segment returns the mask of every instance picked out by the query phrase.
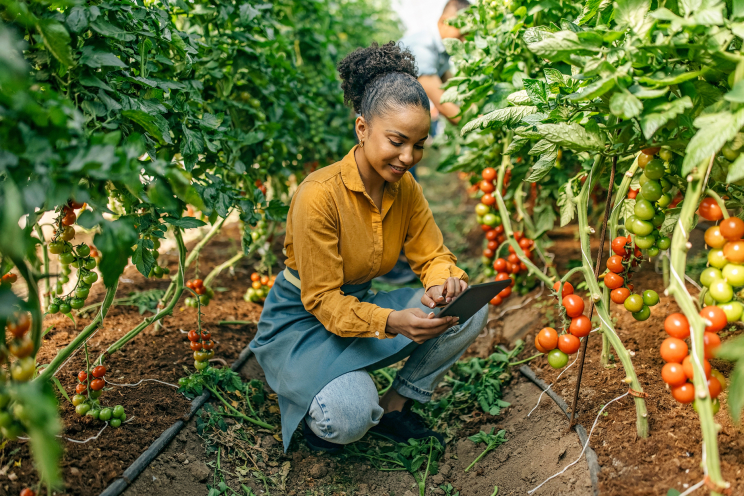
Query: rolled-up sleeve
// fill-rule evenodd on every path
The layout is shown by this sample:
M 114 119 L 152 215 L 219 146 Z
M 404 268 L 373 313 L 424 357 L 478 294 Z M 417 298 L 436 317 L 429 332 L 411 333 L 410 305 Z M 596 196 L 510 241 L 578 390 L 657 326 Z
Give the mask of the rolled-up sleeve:
M 381 339 L 396 337 L 385 332 L 388 317 L 393 309 L 385 309 L 373 304 L 359 301 L 356 297 L 344 295 L 340 288 L 344 284 L 343 269 L 343 260 L 339 252 L 339 228 L 338 210 L 332 196 L 321 182 L 305 181 L 295 194 L 292 211 L 292 223 L 295 227 L 293 235 L 296 249 L 294 255 L 301 282 L 301 300 L 306 310 L 316 317 L 327 330 L 342 337 L 372 337 Z
M 434 219 L 421 187 L 415 180 L 410 179 L 413 183 L 411 203 L 412 212 L 404 244 L 405 254 L 413 271 L 419 276 L 427 290 L 431 287 L 442 284 L 450 277 L 454 277 L 468 281 L 468 275 L 456 265 L 457 259 L 447 248 L 444 244 L 442 234 Z

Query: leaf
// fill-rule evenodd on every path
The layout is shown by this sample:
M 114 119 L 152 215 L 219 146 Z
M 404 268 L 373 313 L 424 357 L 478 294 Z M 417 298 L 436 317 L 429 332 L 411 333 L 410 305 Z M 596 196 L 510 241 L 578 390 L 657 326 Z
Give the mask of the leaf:
M 731 102 L 740 103 L 744 103 L 744 80 L 740 80 L 742 81 L 737 82 L 731 90 L 723 96 L 724 99 Z
M 490 125 L 496 126 L 507 125 L 514 125 L 521 121 L 523 117 L 531 114 L 537 112 L 537 107 L 533 106 L 515 106 L 496 110 L 473 120 L 463 127 L 461 134 L 462 136 L 474 130 L 484 128 Z
M 248 3 L 244 3 L 240 5 L 239 10 L 240 19 L 241 23 L 247 23 L 251 21 L 261 13 L 258 10 L 249 4 Z
M 106 287 L 113 287 L 126 266 L 132 253 L 132 247 L 137 239 L 137 235 L 133 225 L 133 220 L 128 217 L 123 217 L 112 222 L 105 222 L 101 227 L 101 231 L 94 237 L 94 244 L 101 253 L 102 257 L 99 266 Z
M 115 91 L 112 88 L 95 76 L 93 76 L 88 74 L 84 74 L 79 77 L 79 82 L 84 86 L 93 87 L 97 87 L 101 89 L 113 92 Z
M 537 182 L 546 176 L 555 165 L 557 158 L 557 145 L 554 150 L 545 152 L 540 158 L 532 167 L 530 175 L 524 180 L 528 182 Z
M 734 183 L 743 179 L 744 179 L 744 154 L 740 154 L 739 156 L 729 167 L 726 183 Z
M 737 364 L 729 378 L 730 383 L 727 401 L 732 419 L 738 424 L 741 422 L 742 409 L 744 409 L 744 359 L 739 359 Z
M 39 32 L 46 47 L 59 62 L 66 67 L 71 67 L 75 65 L 75 61 L 72 55 L 70 44 L 71 40 L 70 35 L 62 24 L 52 19 L 42 19 L 37 22 L 36 27 Z
M 615 86 L 615 81 L 614 77 L 609 77 L 607 78 L 601 78 L 571 94 L 568 99 L 575 102 L 591 100 L 601 96 L 610 90 Z
M 553 93 L 558 93 L 559 89 L 566 86 L 563 75 L 560 71 L 552 68 L 544 68 L 543 70 L 548 86 Z
M 639 85 L 635 84 L 627 89 L 637 98 L 642 99 L 652 99 L 657 98 L 663 96 L 667 94 L 670 89 L 666 86 L 653 89 L 647 88 Z
M 194 156 L 202 153 L 204 144 L 201 135 L 195 131 L 191 131 L 184 123 L 182 126 L 182 130 L 184 134 L 184 139 L 181 143 L 181 153 L 185 156 Z
M 701 71 L 685 72 L 683 68 L 681 68 L 668 73 L 659 71 L 651 76 L 643 76 L 638 79 L 639 82 L 645 84 L 650 84 L 659 86 L 662 85 L 673 85 L 682 83 L 689 80 L 697 79 L 702 73 Z
M 643 109 L 643 104 L 633 95 L 624 91 L 620 91 L 613 94 L 610 100 L 610 110 L 612 114 L 626 120 L 630 119 L 639 115 Z
M 200 122 L 199 123 L 200 127 L 211 130 L 215 130 L 219 128 L 222 123 L 224 119 L 224 114 L 215 115 L 208 113 L 204 113 Z
M 128 67 L 126 63 L 119 59 L 115 54 L 108 52 L 95 51 L 93 47 L 85 45 L 81 50 L 80 63 L 96 69 L 103 67 L 115 67 L 124 68 Z
M 523 83 L 524 87 L 531 101 L 535 105 L 547 105 L 548 101 L 546 84 L 541 80 L 524 78 Z
M 136 39 L 135 35 L 129 33 L 103 19 L 103 17 L 99 17 L 90 23 L 90 28 L 94 31 L 103 36 L 116 39 L 122 41 L 132 41 Z
M 690 173 L 694 167 L 701 165 L 702 161 L 707 160 L 715 153 L 719 151 L 726 142 L 734 138 L 744 124 L 744 108 L 735 113 L 725 112 L 701 115 L 695 119 L 694 124 L 699 130 L 690 141 L 686 149 L 686 153 L 682 167 L 682 177 Z
M 507 100 L 510 104 L 515 105 L 527 105 L 531 103 L 531 99 L 526 90 L 519 90 L 519 91 L 512 93 L 508 95 Z
M 510 143 L 506 150 L 502 153 L 505 155 L 511 155 L 517 152 L 522 149 L 524 145 L 531 141 L 527 138 L 524 138 L 520 136 L 515 136 L 514 140 Z
M 70 10 L 65 23 L 70 30 L 75 33 L 78 33 L 85 29 L 88 25 L 87 12 L 85 8 L 80 6 L 74 6 Z
M 593 45 L 579 40 L 577 34 L 571 31 L 560 31 L 556 33 L 549 33 L 541 40 L 534 43 L 528 43 L 528 49 L 539 56 L 550 60 L 554 62 L 563 61 L 575 55 L 579 55 L 598 51 L 599 47 Z
M 137 247 L 132 257 L 132 262 L 144 277 L 149 277 L 150 272 L 157 264 L 150 247 L 145 245 L 152 245 L 152 241 L 142 238 L 140 238 L 137 243 Z
M 560 209 L 560 226 L 563 227 L 569 224 L 573 219 L 575 214 L 576 206 L 573 200 L 574 196 L 573 191 L 572 181 L 569 181 L 560 189 L 557 203 Z
M 532 147 L 528 153 L 528 155 L 539 155 L 546 152 L 557 150 L 557 145 L 547 140 L 543 139 L 538 142 Z
M 693 104 L 689 96 L 684 97 L 655 106 L 650 112 L 641 117 L 641 127 L 646 138 L 649 139 L 653 136 L 655 132 L 667 123 L 685 111 L 685 109 L 692 108 Z
M 582 126 L 576 123 L 560 123 L 556 124 L 545 124 L 537 126 L 538 132 L 542 134 L 544 138 L 563 147 L 571 149 L 575 151 L 599 151 L 604 150 L 604 145 L 605 141 L 602 135 L 598 133 L 589 131 Z
M 165 222 L 183 229 L 197 228 L 206 225 L 204 221 L 197 219 L 193 217 L 186 217 L 178 218 L 167 216 L 163 218 Z
M 665 218 L 664 222 L 660 228 L 659 227 L 659 232 L 663 235 L 667 236 L 671 234 L 674 230 L 678 222 L 680 215 L 681 211 L 681 207 L 676 207 L 678 208 L 667 209 Z
M 156 139 L 161 144 L 172 144 L 172 140 L 170 135 L 167 121 L 161 116 L 157 114 L 150 114 L 141 110 L 123 110 L 121 115 L 140 125 L 145 131 Z
M 602 0 L 587 0 L 586 4 L 585 4 L 580 17 L 577 21 L 577 25 L 581 25 L 592 19 L 599 11 Z
M 452 86 L 443 93 L 440 98 L 440 103 L 454 103 L 458 101 L 458 96 L 459 94 L 457 86 Z
M 615 7 L 615 19 L 619 27 L 624 28 L 629 28 L 637 34 L 643 36 L 644 30 L 645 18 L 650 8 L 651 4 L 651 0 L 617 0 L 614 5 Z

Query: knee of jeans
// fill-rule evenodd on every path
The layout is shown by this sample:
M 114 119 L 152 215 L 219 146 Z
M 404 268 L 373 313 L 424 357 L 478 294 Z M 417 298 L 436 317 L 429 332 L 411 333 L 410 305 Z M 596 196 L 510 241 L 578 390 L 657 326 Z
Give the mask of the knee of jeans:
M 471 334 L 475 337 L 479 334 L 486 325 L 488 320 L 488 306 L 485 306 L 469 319 L 465 323 L 461 328 L 461 332 L 464 331 Z
M 368 430 L 378 423 L 383 413 L 383 409 L 379 405 L 377 391 L 372 380 L 366 371 L 354 371 L 355 377 L 342 377 L 334 381 L 321 391 L 314 399 L 308 414 L 309 419 L 308 424 L 315 434 L 328 441 L 340 444 L 349 444 L 362 438 Z

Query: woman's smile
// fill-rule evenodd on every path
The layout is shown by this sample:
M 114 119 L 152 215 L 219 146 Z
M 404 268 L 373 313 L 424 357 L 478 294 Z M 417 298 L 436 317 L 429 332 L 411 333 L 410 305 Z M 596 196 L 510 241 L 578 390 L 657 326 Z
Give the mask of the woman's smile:
M 408 170 L 408 168 L 404 166 L 395 166 L 391 164 L 389 164 L 391 169 L 395 174 L 402 175 Z

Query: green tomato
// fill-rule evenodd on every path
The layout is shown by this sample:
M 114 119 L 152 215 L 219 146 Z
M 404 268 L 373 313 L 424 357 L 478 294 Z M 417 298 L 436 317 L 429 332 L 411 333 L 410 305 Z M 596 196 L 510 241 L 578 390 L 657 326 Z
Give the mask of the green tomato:
M 193 353 L 193 356 L 195 360 L 200 361 L 205 361 L 209 359 L 208 354 L 206 350 L 198 350 Z
M 709 292 L 706 292 L 704 298 L 704 306 L 710 306 L 718 304 L 716 302 L 710 294 Z
M 742 152 L 739 150 L 735 150 L 727 143 L 722 147 L 721 151 L 725 158 L 730 161 L 733 161 L 737 159 Z
M 259 240 L 261 236 L 261 235 L 259 232 L 255 231 L 252 232 L 251 233 L 251 239 L 255 242 Z M 484 205 L 486 208 L 488 207 Z M 481 205 L 480 203 L 479 205 Z
M 717 279 L 712 282 L 709 288 L 710 296 L 715 300 L 720 303 L 725 303 L 731 301 L 733 297 L 733 288 L 726 280 L 722 279 Z
M 744 265 L 729 263 L 723 268 L 722 272 L 722 276 L 734 287 L 739 287 L 744 286 Z
M 86 397 L 83 395 L 79 395 L 77 394 L 73 396 L 72 401 L 73 406 L 78 406 L 86 401 Z
M 71 253 L 61 253 L 59 256 L 59 262 L 64 265 L 72 264 L 75 260 L 75 256 Z
M 639 312 L 643 309 L 644 305 L 643 299 L 641 295 L 636 294 L 632 294 L 625 299 L 624 305 L 627 310 L 634 313 Z
M 651 222 L 654 226 L 658 228 L 662 226 L 666 218 L 664 212 L 659 211 L 656 215 L 655 215 L 651 221 Z
M 60 310 L 59 305 L 53 304 L 51 304 L 48 308 L 48 312 L 51 314 L 55 314 L 59 312 Z
M 81 276 L 81 277 L 78 282 L 78 288 L 81 288 L 90 289 L 91 285 L 85 282 L 83 278 L 85 276 Z
M 92 409 L 88 411 L 86 415 L 89 416 L 90 416 L 97 420 L 100 418 L 100 410 L 96 409 Z
M 199 299 L 201 306 L 207 306 L 210 302 L 210 298 L 207 296 L 209 295 L 204 294 L 199 296 Z
M 0 394 L 0 409 L 2 409 L 6 407 L 10 402 L 11 398 L 9 394 L 1 393 Z
M 655 209 L 652 203 L 650 201 L 640 198 L 642 199 L 637 199 L 634 208 L 634 213 L 637 218 L 641 220 L 647 221 L 652 219 L 655 215 Z
M 658 237 L 656 244 L 657 247 L 661 250 L 666 250 L 670 248 L 671 244 L 671 240 L 669 237 L 663 236 L 659 238 Z
M 484 216 L 476 215 L 476 220 L 477 224 L 481 225 L 484 224 L 483 217 Z
M 123 413 L 119 419 L 122 423 L 126 420 L 127 416 L 126 417 L 126 413 Z
M 547 357 L 549 365 L 555 369 L 563 368 L 567 365 L 568 361 L 568 355 L 563 352 L 559 349 L 555 349 L 547 352 Z
M 669 206 L 671 202 L 672 199 L 670 195 L 666 193 L 664 193 L 659 199 L 656 203 L 661 208 L 665 208 Z
M 17 402 L 13 407 L 13 416 L 18 420 L 24 423 L 28 422 L 28 413 L 25 406 Z
M 672 183 L 664 177 L 659 180 L 659 182 L 662 188 L 662 192 L 666 193 L 670 191 L 672 187 Z
M 626 219 L 625 224 L 625 229 L 629 232 L 634 234 L 633 229 L 633 225 L 636 220 L 640 220 L 634 215 L 631 215 Z
M 163 271 L 164 276 L 165 275 L 170 274 L 170 269 L 167 267 L 161 267 Z
M 206 294 L 210 299 L 214 298 L 215 292 L 214 294 L 214 290 L 210 287 L 207 287 L 206 290 Z
M 67 242 L 64 242 L 64 244 L 62 252 L 65 253 L 70 253 L 73 251 L 73 247 L 71 243 Z
M 708 254 L 708 261 L 709 265 L 716 268 L 721 269 L 727 265 L 728 261 L 725 256 L 722 249 L 711 249 Z
M 648 163 L 645 169 L 644 173 L 648 179 L 656 181 L 662 178 L 665 174 L 665 169 L 664 164 L 660 159 L 655 159 Z
M 75 407 L 75 409 L 77 414 L 81 416 L 85 415 L 90 411 L 91 407 L 88 403 L 83 403 Z
M 11 367 L 11 375 L 14 380 L 20 382 L 25 382 L 30 380 L 34 376 L 36 367 L 35 360 L 33 357 L 25 357 L 14 362 Z
M 642 297 L 645 305 L 649 306 L 654 306 L 659 303 L 659 295 L 655 291 L 651 290 L 645 290 Z
M 76 297 L 84 300 L 88 297 L 90 289 L 83 287 L 78 287 L 75 292 Z
M 68 275 L 63 275 L 65 274 L 58 276 L 58 282 L 64 284 L 70 281 Z
M 161 267 L 156 265 L 156 266 L 153 267 L 153 272 L 156 277 L 161 276 L 163 275 L 163 271 Z
M 114 418 L 121 418 L 123 414 L 124 416 L 125 411 L 123 406 L 121 405 L 116 405 L 113 409 L 113 410 L 112 414 Z
M 69 275 L 71 272 L 69 265 L 63 265 L 62 264 L 61 269 L 62 274 L 67 275 Z
M 673 152 L 669 149 L 665 148 L 662 148 L 659 153 L 659 157 L 664 161 L 669 162 L 673 160 L 674 156 Z
M 89 246 L 85 244 L 80 244 L 82 245 L 78 246 L 77 251 L 78 256 L 82 257 L 84 258 L 89 256 L 90 254 L 90 248 Z
M 61 282 L 57 282 L 55 286 L 55 290 L 54 290 L 57 295 L 61 295 L 64 291 L 64 288 L 62 283 Z
M 65 302 L 64 302 L 59 305 L 59 309 L 60 313 L 67 314 L 71 312 L 71 307 L 69 303 Z
M 641 194 L 643 198 L 651 202 L 655 202 L 659 200 L 663 194 L 662 189 L 660 183 L 649 179 L 641 188 Z
M 739 321 L 744 313 L 744 305 L 736 300 L 725 303 L 717 305 L 723 310 L 726 315 L 728 323 L 733 323 Z
M 83 275 L 83 280 L 86 284 L 91 285 L 97 281 L 98 279 L 98 274 L 95 272 L 88 272 L 90 273 Z
M 82 259 L 78 258 L 77 258 L 69 265 L 73 266 L 71 267 L 80 268 L 82 264 Z
M 475 211 L 476 215 L 483 216 L 484 216 L 490 212 L 490 207 L 484 204 L 480 203 L 478 203 L 475 207 Z
M 79 309 L 83 307 L 86 301 L 81 298 L 73 298 L 70 302 L 70 307 L 74 309 Z
M 96 268 L 97 264 L 96 260 L 92 258 L 89 259 L 84 262 L 84 268 L 87 270 L 92 270 Z
M 105 408 L 100 411 L 99 416 L 99 420 L 104 421 L 109 421 L 112 417 L 112 409 L 110 408 Z
M 649 307 L 644 305 L 640 311 L 632 313 L 633 318 L 638 321 L 643 321 L 647 320 L 650 316 L 650 311 Z
M 646 236 L 650 235 L 653 231 L 654 227 L 652 223 L 641 219 L 637 219 L 633 224 L 633 232 L 638 236 Z
M 655 235 L 651 234 L 645 236 L 637 235 L 635 236 L 634 240 L 637 247 L 643 250 L 649 249 L 655 245 L 656 240 Z
M 205 361 L 201 361 L 195 360 L 194 365 L 196 369 L 196 370 L 200 371 L 205 369 L 209 366 L 209 362 Z
M 700 279 L 700 283 L 707 287 L 709 287 L 712 282 L 718 279 L 723 279 L 722 271 L 714 267 L 708 267 L 701 272 Z
M 483 216 L 483 223 L 490 226 L 496 226 L 499 220 L 499 219 L 495 214 L 491 213 L 488 213 Z
M 113 428 L 118 428 L 120 427 L 122 422 L 120 419 L 114 418 L 109 421 L 109 425 Z
M 649 180 L 645 175 L 643 172 L 639 178 L 639 183 L 641 187 Z
M 64 248 L 64 243 L 60 241 L 53 241 L 48 245 L 48 249 L 51 254 L 55 254 L 57 255 L 62 253 Z
M 4 411 L 0 413 L 0 428 L 6 428 L 6 429 L 12 425 L 14 420 L 12 415 L 8 412 Z
M 649 257 L 653 257 L 657 256 L 660 252 L 659 248 L 657 246 L 653 246 L 647 250 L 647 253 Z

